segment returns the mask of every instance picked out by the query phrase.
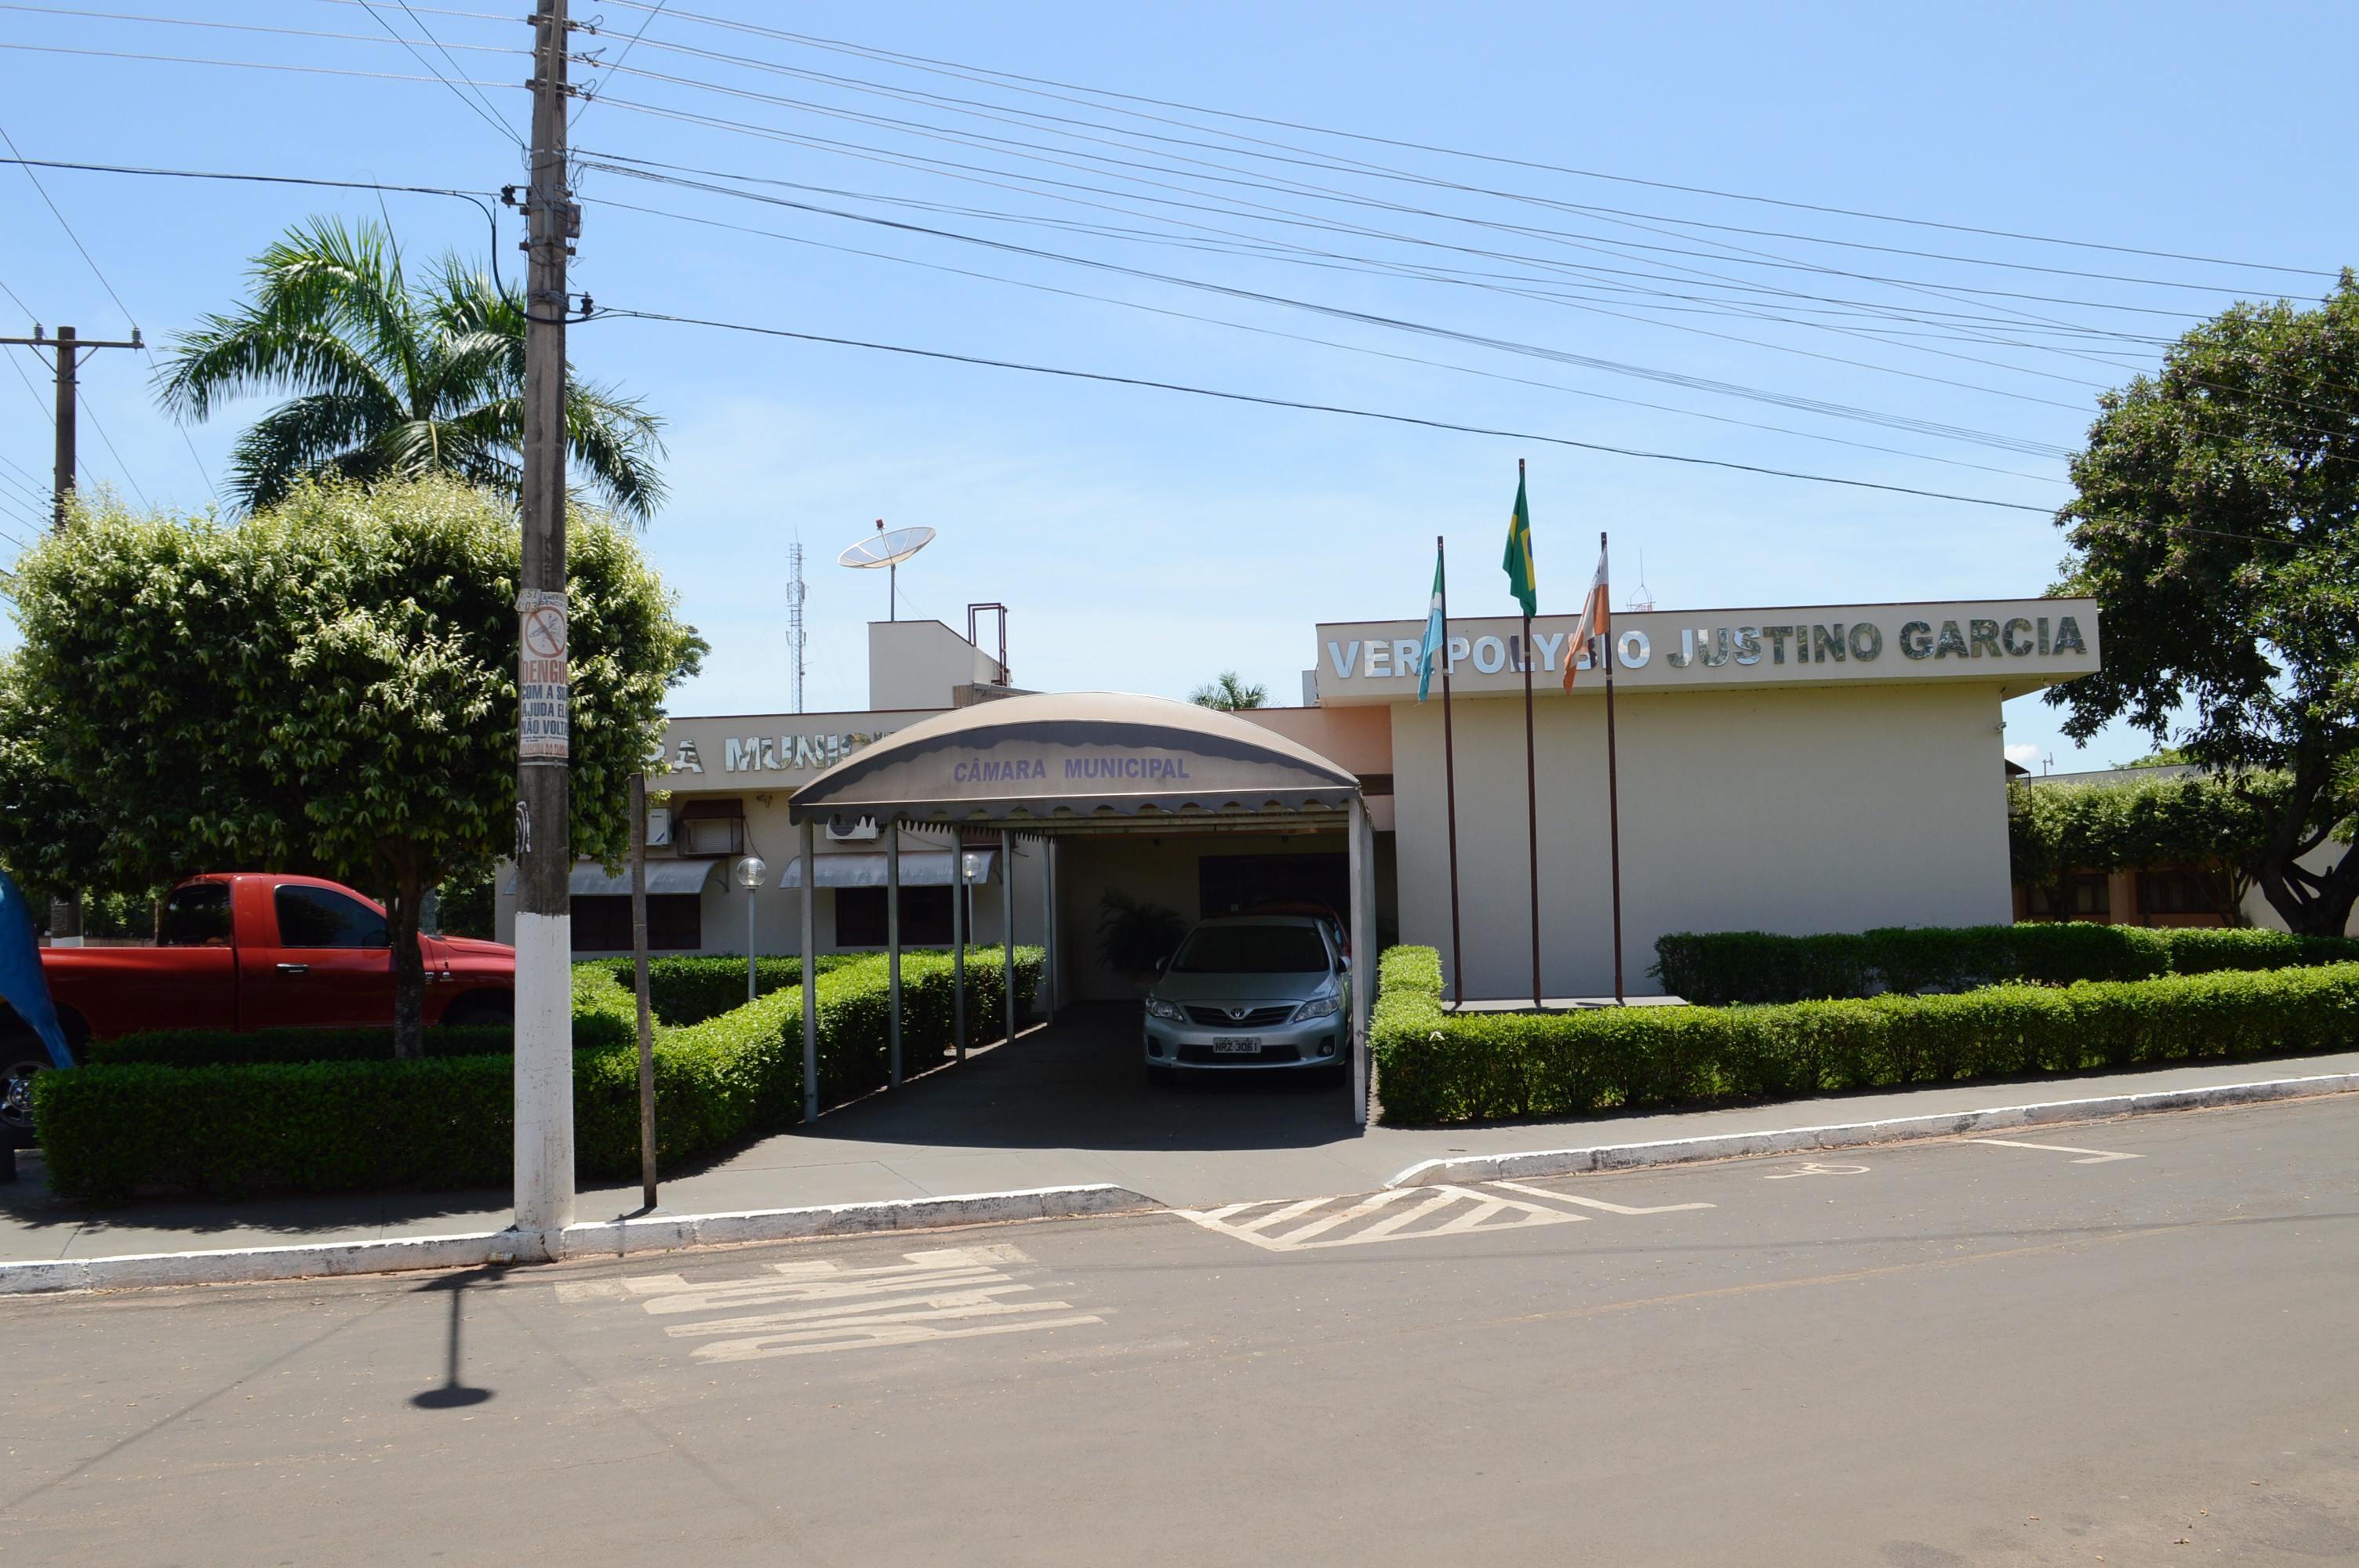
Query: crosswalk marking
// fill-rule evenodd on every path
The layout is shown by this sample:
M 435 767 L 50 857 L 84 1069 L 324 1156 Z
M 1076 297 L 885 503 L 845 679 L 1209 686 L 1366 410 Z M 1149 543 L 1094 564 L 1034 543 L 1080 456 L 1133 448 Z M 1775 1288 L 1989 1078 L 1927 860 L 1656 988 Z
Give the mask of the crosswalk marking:
M 1988 1139 L 1969 1139 L 1964 1141 L 2011 1148 L 2062 1152 L 2089 1157 L 2075 1160 L 2069 1162 L 2087 1164 L 2143 1158 L 2136 1153 L 2102 1152 L 2079 1148 Z
M 703 1341 L 692 1352 L 698 1363 L 731 1362 L 1081 1325 L 1104 1321 L 1063 1301 L 1007 1301 L 1003 1297 L 1029 1295 L 1035 1287 L 1015 1281 L 1002 1269 L 1032 1261 L 1020 1249 L 1001 1244 L 906 1253 L 903 1263 L 850 1270 L 828 1259 L 805 1259 L 770 1265 L 766 1273 L 747 1279 L 693 1282 L 676 1273 L 560 1283 L 556 1288 L 560 1302 L 635 1301 L 650 1315 L 669 1317 L 728 1310 L 739 1315 L 664 1325 L 667 1337 Z M 744 1308 L 775 1304 L 783 1310 L 747 1314 Z
M 1502 1179 L 1486 1184 L 1533 1195 L 1625 1216 L 1636 1216 L 1713 1208 L 1716 1205 L 1701 1202 L 1646 1207 L 1629 1207 L 1593 1198 L 1538 1188 Z
M 1171 1212 L 1206 1228 L 1230 1235 L 1266 1250 L 1285 1251 L 1321 1249 L 1551 1224 L 1580 1223 L 1585 1217 L 1549 1206 L 1454 1185 L 1441 1184 L 1427 1187 L 1387 1189 L 1354 1201 L 1354 1195 L 1312 1198 L 1290 1203 L 1270 1202 L 1229 1205 L 1208 1210 L 1176 1209 Z M 1319 1217 L 1288 1229 L 1277 1228 L 1315 1214 Z M 1422 1197 L 1419 1202 L 1395 1208 L 1404 1200 Z M 1419 1222 L 1438 1218 L 1440 1222 L 1420 1227 Z

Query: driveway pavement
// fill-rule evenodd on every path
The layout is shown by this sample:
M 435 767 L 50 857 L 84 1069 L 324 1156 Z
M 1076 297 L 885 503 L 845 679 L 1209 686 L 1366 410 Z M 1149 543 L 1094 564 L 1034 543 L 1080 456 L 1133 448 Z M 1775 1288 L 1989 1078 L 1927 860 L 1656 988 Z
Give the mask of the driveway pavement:
M 704 1214 L 1110 1183 L 1180 1207 L 1365 1191 L 1416 1162 L 1455 1153 L 1507 1152 L 1854 1122 L 2038 1102 L 2359 1071 L 2359 1053 L 1886 1091 L 1711 1109 L 1432 1129 L 1353 1128 L 1345 1092 L 1257 1073 L 1173 1091 L 1149 1087 L 1137 1053 L 1135 1003 L 1082 1007 L 897 1091 L 875 1095 L 666 1179 L 658 1213 Z M 27 1155 L 16 1187 L 0 1192 L 0 1261 L 471 1233 L 502 1229 L 512 1217 L 506 1191 L 150 1201 L 101 1212 L 51 1197 Z M 640 1212 L 635 1184 L 585 1189 L 577 1217 L 595 1221 Z

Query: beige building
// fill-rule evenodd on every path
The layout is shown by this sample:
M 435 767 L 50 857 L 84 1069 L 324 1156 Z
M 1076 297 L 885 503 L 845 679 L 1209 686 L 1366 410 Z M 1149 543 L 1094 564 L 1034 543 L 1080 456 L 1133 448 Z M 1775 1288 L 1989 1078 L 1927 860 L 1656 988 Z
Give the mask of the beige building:
M 1625 613 L 1614 621 L 1625 988 L 1634 996 L 1659 989 L 1644 977 L 1657 936 L 1674 930 L 1854 931 L 1885 924 L 1961 925 L 2010 920 L 2001 701 L 2098 668 L 2100 618 L 2092 600 L 2027 600 Z M 1531 726 L 1538 856 L 1531 854 L 1521 621 L 1453 620 L 1450 653 L 1458 857 L 1458 940 L 1468 998 L 1529 996 L 1536 863 L 1541 989 L 1549 997 L 1611 995 L 1614 972 L 1603 644 L 1570 648 L 1571 616 L 1533 622 Z M 667 903 L 659 950 L 745 951 L 748 896 L 729 881 L 737 857 L 759 855 L 769 872 L 751 902 L 757 950 L 796 951 L 804 889 L 787 800 L 828 768 L 926 717 L 1010 694 L 1005 665 L 938 622 L 871 624 L 871 708 L 857 713 L 675 718 L 669 728 L 669 840 L 653 852 Z M 1052 898 L 1046 845 L 1015 826 L 1012 860 L 979 810 L 973 828 L 906 827 L 902 869 L 905 941 L 946 941 L 953 835 L 964 836 L 976 941 L 1041 942 L 1053 909 L 1060 999 L 1131 995 L 1131 980 L 1096 965 L 1093 935 L 1105 893 L 1155 902 L 1191 921 L 1267 900 L 1345 903 L 1346 835 L 1331 817 L 1130 818 L 1103 832 L 1060 832 Z M 1310 705 L 1239 714 L 1309 749 L 1356 779 L 1374 841 L 1371 881 L 1378 937 L 1453 949 L 1442 683 L 1417 700 L 1418 621 L 1319 625 Z M 883 859 L 872 823 L 843 819 L 819 835 L 814 915 L 821 951 L 882 945 Z M 588 865 L 575 874 L 577 951 L 612 951 L 622 886 Z M 503 934 L 513 907 L 501 878 Z

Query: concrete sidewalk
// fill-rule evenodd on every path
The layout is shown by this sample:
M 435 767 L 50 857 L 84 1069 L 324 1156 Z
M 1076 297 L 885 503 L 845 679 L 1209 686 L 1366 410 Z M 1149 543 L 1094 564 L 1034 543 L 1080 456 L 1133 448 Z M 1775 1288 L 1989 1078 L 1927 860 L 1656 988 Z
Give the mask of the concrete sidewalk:
M 1084 1007 L 900 1091 L 870 1098 L 666 1179 L 658 1215 L 712 1214 L 1110 1183 L 1179 1206 L 1366 1192 L 1422 1160 L 1758 1131 L 2359 1071 L 2359 1052 L 1884 1091 L 1735 1108 L 1451 1128 L 1353 1130 L 1342 1091 L 1288 1084 L 1279 1074 L 1246 1074 L 1192 1088 L 1157 1090 L 1146 1084 L 1137 1053 L 1136 1006 Z M 38 1156 L 26 1154 L 16 1188 L 0 1187 L 0 1262 L 371 1240 L 501 1230 L 512 1217 L 506 1191 L 216 1199 L 152 1199 L 102 1212 L 55 1199 L 40 1183 Z M 640 1213 L 637 1186 L 585 1189 L 577 1217 L 598 1222 Z

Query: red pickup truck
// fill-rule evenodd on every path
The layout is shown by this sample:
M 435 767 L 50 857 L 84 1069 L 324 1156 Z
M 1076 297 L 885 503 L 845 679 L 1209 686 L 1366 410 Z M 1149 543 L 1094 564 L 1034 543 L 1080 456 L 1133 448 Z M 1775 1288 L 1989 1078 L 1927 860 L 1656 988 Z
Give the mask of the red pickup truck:
M 381 906 L 334 882 L 291 874 L 237 873 L 201 876 L 179 884 L 167 895 L 157 946 L 49 948 L 40 953 L 44 974 L 70 1044 L 162 1028 L 209 1028 L 245 1031 L 284 1026 L 391 1028 L 395 989 L 387 919 Z M 425 967 L 424 1021 L 429 1025 L 507 1023 L 514 1018 L 514 952 L 506 946 L 478 939 L 419 936 Z M 29 1141 L 23 1087 L 33 1072 L 50 1065 L 47 1047 L 0 1003 L 0 1138 Z

